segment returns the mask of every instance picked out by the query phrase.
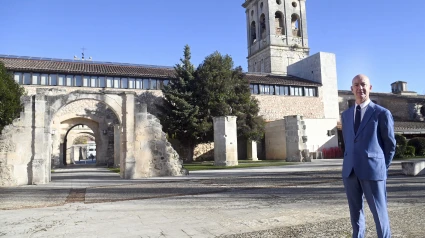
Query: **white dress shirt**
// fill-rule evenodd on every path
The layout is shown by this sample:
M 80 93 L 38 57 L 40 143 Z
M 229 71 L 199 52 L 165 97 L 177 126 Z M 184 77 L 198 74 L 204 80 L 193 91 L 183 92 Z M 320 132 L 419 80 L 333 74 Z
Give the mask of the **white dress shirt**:
M 362 121 L 364 115 L 367 108 L 367 107 L 371 101 L 372 100 L 368 99 L 366 101 L 360 104 L 361 112 L 361 120 L 359 121 Z M 354 111 L 354 122 L 355 120 L 356 108 L 358 104 L 355 104 Z

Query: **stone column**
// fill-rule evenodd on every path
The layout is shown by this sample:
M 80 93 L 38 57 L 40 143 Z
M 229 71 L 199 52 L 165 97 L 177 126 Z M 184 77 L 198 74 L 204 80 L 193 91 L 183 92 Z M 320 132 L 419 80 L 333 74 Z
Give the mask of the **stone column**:
M 214 128 L 214 166 L 233 166 L 238 165 L 237 142 L 237 137 L 236 116 L 226 116 L 224 117 L 217 117 L 213 118 Z
M 247 143 L 247 159 L 249 160 L 258 161 L 257 152 L 257 143 L 256 141 L 248 140 Z
M 286 116 L 285 119 L 286 143 L 287 156 L 286 161 L 291 162 L 301 162 L 310 161 L 309 153 L 307 153 L 307 144 L 306 146 L 307 138 L 305 131 L 306 127 L 302 116 L 297 115 L 295 116 Z
M 134 142 L 135 122 L 134 124 L 135 118 L 135 93 L 130 92 L 126 92 L 121 94 L 123 99 L 122 114 L 122 129 L 123 133 L 121 139 L 123 146 L 122 154 L 123 154 L 121 169 L 121 177 L 127 179 L 133 178 L 135 166 L 134 149 Z
M 33 115 L 33 128 L 32 132 L 33 150 L 33 154 L 31 162 L 32 175 L 31 184 L 44 184 L 48 183 L 48 178 L 46 175 L 46 159 L 43 155 L 48 145 L 45 136 L 45 106 L 46 102 L 44 96 L 45 95 L 34 95 L 35 99 L 33 102 L 33 109 L 32 107 Z
M 121 147 L 121 126 L 119 125 L 114 125 L 114 167 L 118 167 L 118 165 L 121 165 L 120 159 Z

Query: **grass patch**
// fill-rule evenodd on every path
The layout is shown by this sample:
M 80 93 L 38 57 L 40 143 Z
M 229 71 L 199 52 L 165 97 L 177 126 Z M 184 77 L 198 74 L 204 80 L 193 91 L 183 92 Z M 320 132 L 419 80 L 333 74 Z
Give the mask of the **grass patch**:
M 185 168 L 189 171 L 206 170 L 218 170 L 223 169 L 244 168 L 260 167 L 273 166 L 282 166 L 296 164 L 293 162 L 287 162 L 283 160 L 256 161 L 240 160 L 239 160 L 237 166 L 214 166 L 214 162 L 212 161 L 196 162 L 188 163 L 184 163 L 183 166 Z M 120 168 L 108 168 L 111 172 L 120 173 Z
M 296 163 L 291 162 L 287 162 L 283 160 L 275 160 L 261 161 L 257 161 L 239 160 L 237 166 L 214 166 L 214 162 L 212 161 L 196 162 L 188 163 L 184 163 L 183 166 L 185 168 L 189 171 L 206 170 L 230 169 L 237 168 L 248 168 L 257 167 L 278 166 L 283 166 L 295 164 Z
M 107 169 L 111 171 L 111 172 L 120 173 L 120 168 L 109 168 Z

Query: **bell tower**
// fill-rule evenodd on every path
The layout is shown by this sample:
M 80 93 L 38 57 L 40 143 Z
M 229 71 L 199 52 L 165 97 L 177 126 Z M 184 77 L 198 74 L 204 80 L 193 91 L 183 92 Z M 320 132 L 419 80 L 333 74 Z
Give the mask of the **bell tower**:
M 257 72 L 277 74 L 287 74 L 287 66 L 307 57 L 309 55 L 306 14 L 305 5 L 305 0 L 247 0 L 241 5 L 246 9 L 246 13 L 248 56 L 248 72 Z

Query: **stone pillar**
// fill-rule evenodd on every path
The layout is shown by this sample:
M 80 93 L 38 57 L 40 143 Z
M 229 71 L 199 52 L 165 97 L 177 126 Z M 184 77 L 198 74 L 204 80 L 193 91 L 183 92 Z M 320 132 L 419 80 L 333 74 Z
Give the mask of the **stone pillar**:
M 31 161 L 31 170 L 32 174 L 31 179 L 31 184 L 44 184 L 48 183 L 48 178 L 46 175 L 46 159 L 43 155 L 48 146 L 45 136 L 45 106 L 46 102 L 44 96 L 45 95 L 34 95 L 35 99 L 33 102 L 33 109 L 32 107 L 33 115 L 33 128 L 32 132 L 33 150 L 33 155 Z
M 213 118 L 214 128 L 214 166 L 234 166 L 238 165 L 237 142 L 237 135 L 236 116 L 226 116 L 224 117 L 217 117 Z
M 306 144 L 307 140 L 306 132 L 305 131 L 306 127 L 302 116 L 297 115 L 295 116 L 286 116 L 285 119 L 286 143 L 287 156 L 286 161 L 289 162 L 300 162 L 311 161 L 308 153 Z
M 123 133 L 121 139 L 123 146 L 122 154 L 123 156 L 121 168 L 121 177 L 127 179 L 133 178 L 135 166 L 134 149 L 135 116 L 135 93 L 130 92 L 126 92 L 121 94 L 123 99 L 122 116 L 122 129 Z
M 247 143 L 247 159 L 249 160 L 258 161 L 257 152 L 257 143 L 256 141 L 248 140 Z
M 121 126 L 119 125 L 114 125 L 114 167 L 117 167 L 121 165 L 120 159 L 121 147 Z

